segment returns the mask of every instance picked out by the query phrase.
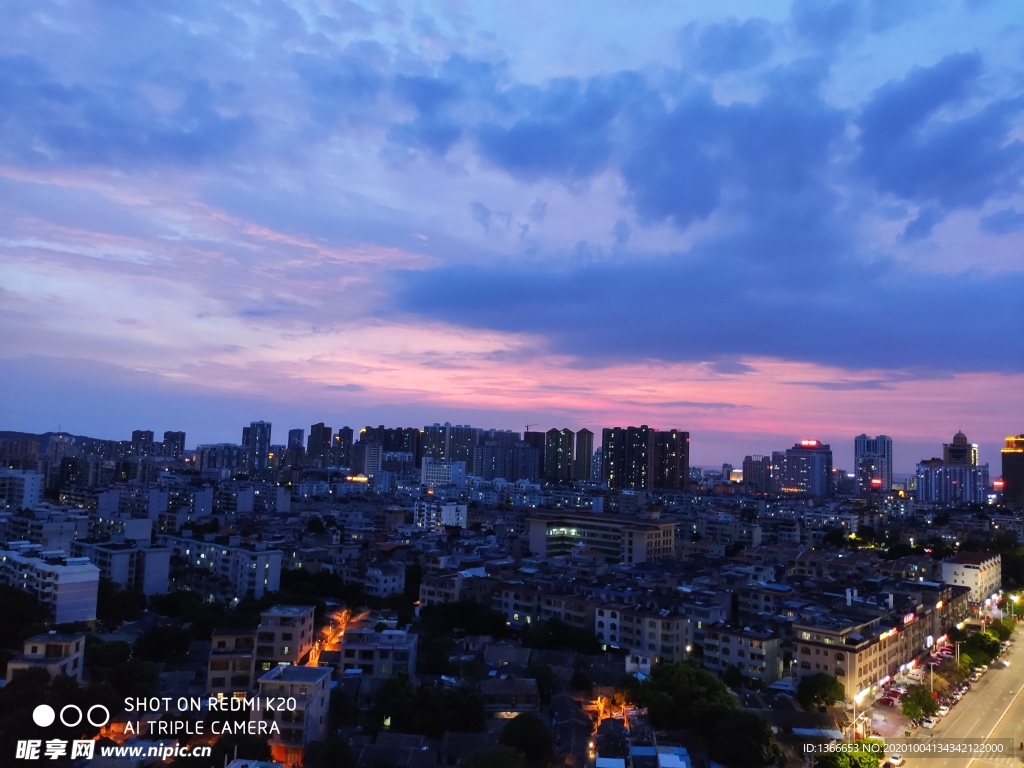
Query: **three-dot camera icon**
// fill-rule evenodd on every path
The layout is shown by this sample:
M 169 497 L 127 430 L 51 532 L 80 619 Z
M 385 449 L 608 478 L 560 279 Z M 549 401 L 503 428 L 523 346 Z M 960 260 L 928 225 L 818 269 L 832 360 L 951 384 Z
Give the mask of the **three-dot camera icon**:
M 61 708 L 59 715 L 60 722 L 67 727 L 75 727 L 81 724 L 84 720 L 94 727 L 102 727 L 110 721 L 110 712 L 104 705 L 96 704 L 84 711 L 76 705 L 66 705 Z M 33 710 L 32 717 L 36 725 L 42 727 L 47 727 L 53 724 L 58 718 L 58 714 L 51 705 L 43 704 L 38 706 Z

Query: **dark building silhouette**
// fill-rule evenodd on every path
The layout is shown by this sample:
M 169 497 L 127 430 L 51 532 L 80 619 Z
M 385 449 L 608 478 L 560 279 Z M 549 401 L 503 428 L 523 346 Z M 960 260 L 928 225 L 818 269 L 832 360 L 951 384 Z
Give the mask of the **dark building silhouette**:
M 185 451 L 185 432 L 181 431 L 165 431 L 163 435 L 163 448 L 165 456 L 172 459 L 179 460 L 183 458 Z
M 568 482 L 573 479 L 574 469 L 575 434 L 567 428 L 560 430 L 553 428 L 546 433 L 544 460 L 544 477 L 551 482 Z
M 586 481 L 591 480 L 594 449 L 594 433 L 584 427 L 576 432 L 575 459 L 573 476 L 575 480 Z
M 1006 437 L 1005 445 L 1001 451 L 1003 490 L 1003 498 L 1007 503 L 1020 506 L 1024 504 L 1024 434 Z
M 311 425 L 307 446 L 307 464 L 312 467 L 324 468 L 330 464 L 332 441 L 332 428 L 322 422 Z

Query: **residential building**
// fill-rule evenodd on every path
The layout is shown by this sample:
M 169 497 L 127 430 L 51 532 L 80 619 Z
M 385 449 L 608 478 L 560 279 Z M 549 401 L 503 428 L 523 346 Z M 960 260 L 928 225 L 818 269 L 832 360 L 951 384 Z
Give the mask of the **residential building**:
M 679 612 L 666 609 L 652 609 L 637 605 L 623 605 L 615 603 L 609 603 L 596 608 L 594 616 L 594 631 L 598 642 L 605 646 L 627 650 L 629 654 L 638 657 L 636 663 L 644 665 L 653 664 L 660 660 L 671 661 L 682 661 L 691 653 L 694 639 L 693 623 L 689 617 Z
M 683 490 L 688 486 L 689 470 L 689 433 L 674 429 L 665 431 L 656 431 L 654 437 L 654 453 L 652 487 L 658 490 Z
M 211 648 L 208 660 L 206 691 L 209 696 L 241 698 L 253 690 L 255 676 L 255 653 L 257 630 L 251 629 L 214 629 L 211 638 Z
M 274 592 L 280 590 L 280 574 L 283 554 L 281 550 L 268 548 L 265 543 L 243 544 L 238 536 L 216 538 L 211 536 L 200 540 L 189 536 L 166 534 L 156 534 L 157 545 L 169 548 L 173 556 L 181 559 L 188 569 L 204 572 L 219 583 L 221 593 L 239 598 L 250 593 L 258 599 L 268 592 Z
M 567 482 L 572 480 L 575 461 L 575 434 L 567 428 L 560 430 L 553 428 L 546 433 L 544 458 L 544 477 L 551 482 Z
M 721 677 L 730 666 L 735 666 L 745 677 L 756 681 L 765 686 L 778 680 L 781 674 L 783 655 L 781 637 L 772 630 L 747 627 L 736 627 L 724 622 L 719 622 L 705 628 L 702 641 L 702 665 Z
M 81 633 L 59 633 L 52 631 L 48 633 L 34 635 L 23 642 L 23 653 L 10 659 L 7 663 L 6 681 L 10 682 L 17 671 L 36 668 L 46 669 L 51 678 L 67 676 L 82 684 L 84 664 L 85 635 Z
M 466 461 L 452 461 L 436 459 L 425 455 L 422 460 L 421 473 L 421 483 L 428 488 L 450 486 L 461 488 L 465 487 L 466 477 Z
M 311 425 L 306 451 L 307 462 L 308 466 L 323 468 L 331 464 L 330 460 L 332 443 L 332 428 L 321 422 Z
M 45 478 L 43 474 L 33 470 L 15 469 L 0 467 L 0 508 L 19 509 L 29 509 L 40 504 Z
M 89 622 L 96 620 L 96 609 L 99 580 L 99 569 L 85 558 L 69 558 L 60 553 L 43 552 L 39 547 L 25 542 L 12 542 L 4 549 L 0 549 L 0 582 L 23 590 L 31 594 L 54 614 L 54 624 Z
M 273 760 L 289 765 L 303 765 L 305 757 L 305 749 L 314 741 L 320 742 L 325 741 L 330 730 L 328 714 L 329 709 L 331 669 L 322 667 L 284 666 L 270 669 L 258 679 L 258 704 L 251 712 L 251 721 L 275 722 L 279 732 L 270 735 L 268 740 Z M 267 704 L 293 698 L 297 704 L 294 710 L 284 707 L 271 707 Z
M 168 592 L 171 551 L 168 547 L 142 547 L 134 541 L 102 541 L 87 539 L 71 542 L 71 556 L 78 558 L 86 558 L 99 569 L 101 578 L 107 579 L 129 590 L 139 591 L 148 596 Z
M 576 432 L 574 479 L 580 481 L 590 481 L 592 477 L 594 446 L 594 433 L 584 427 Z
M 742 466 L 744 484 L 754 493 L 767 493 L 771 491 L 771 458 L 763 455 L 745 456 Z
M 342 638 L 341 645 L 342 668 L 343 672 L 359 673 L 363 679 L 383 680 L 397 674 L 415 675 L 417 652 L 417 636 L 403 629 L 387 629 L 379 630 L 369 627 L 347 629 Z
M 577 546 L 596 550 L 613 562 L 633 563 L 656 562 L 674 557 L 676 525 L 674 521 L 664 521 L 653 517 L 643 518 L 569 510 L 539 510 L 528 515 L 527 519 L 530 551 L 542 557 L 570 554 Z
M 981 604 L 998 593 L 1002 585 L 1001 572 L 1001 555 L 995 552 L 961 552 L 943 561 L 942 566 L 943 581 L 948 584 L 967 586 L 970 590 L 970 601 Z
M 832 453 L 829 445 L 813 439 L 804 439 L 785 452 L 785 456 L 782 483 L 782 492 L 806 495 L 816 497 L 827 497 L 832 495 Z
M 261 472 L 269 468 L 269 462 L 272 428 L 272 423 L 263 421 L 252 422 L 249 427 L 243 429 L 243 447 L 245 454 L 246 468 L 251 472 Z
M 378 598 L 384 598 L 403 593 L 405 586 L 405 566 L 401 563 L 374 562 L 367 566 L 363 584 L 363 591 L 368 596 Z
M 957 504 L 962 503 L 986 503 L 989 485 L 989 465 L 975 465 L 961 462 L 951 463 L 935 458 L 918 463 L 916 473 L 916 501 L 924 503 Z
M 267 671 L 277 666 L 306 664 L 313 647 L 314 635 L 314 607 L 297 605 L 275 605 L 261 613 L 261 620 L 257 632 L 255 667 L 257 674 Z
M 884 434 L 872 438 L 865 434 L 855 437 L 854 468 L 855 489 L 858 495 L 865 496 L 872 492 L 886 493 L 892 489 L 893 479 L 892 467 L 893 461 L 893 450 L 892 439 Z
M 1024 505 L 1024 434 L 1006 437 L 1005 445 L 1001 451 L 1001 465 L 1003 485 L 1003 499 L 1007 504 L 1019 506 Z
M 163 449 L 165 457 L 176 460 L 180 460 L 184 457 L 186 433 L 182 431 L 165 431 L 163 437 Z

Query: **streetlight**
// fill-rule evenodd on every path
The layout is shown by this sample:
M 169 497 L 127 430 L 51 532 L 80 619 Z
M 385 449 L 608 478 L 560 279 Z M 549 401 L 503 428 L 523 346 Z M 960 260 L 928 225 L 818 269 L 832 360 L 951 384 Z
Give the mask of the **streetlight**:
M 852 740 L 856 740 L 857 714 L 857 705 L 863 698 L 866 692 L 862 691 L 853 698 L 853 709 Z

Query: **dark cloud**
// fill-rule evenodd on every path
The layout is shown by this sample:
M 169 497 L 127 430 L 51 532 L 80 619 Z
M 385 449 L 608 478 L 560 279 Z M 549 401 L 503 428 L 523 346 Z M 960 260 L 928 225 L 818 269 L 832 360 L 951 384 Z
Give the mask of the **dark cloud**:
M 916 217 L 907 224 L 901 235 L 901 240 L 906 243 L 929 238 L 934 227 L 944 219 L 945 215 L 944 211 L 934 206 L 930 206 L 921 210 Z
M 596 77 L 584 83 L 574 77 L 555 80 L 546 88 L 519 88 L 507 98 L 524 114 L 509 124 L 493 122 L 484 123 L 477 129 L 477 140 L 480 152 L 484 158 L 515 176 L 530 179 L 549 177 L 570 181 L 585 179 L 606 169 L 614 148 L 611 124 L 644 84 L 641 76 L 627 72 L 608 77 Z
M 864 106 L 857 122 L 861 132 L 859 167 L 881 191 L 946 209 L 980 206 L 993 195 L 1018 190 L 1024 166 L 1024 143 L 1011 137 L 1014 121 L 1024 108 L 1024 98 L 997 99 L 963 117 L 953 117 L 950 107 L 962 107 L 975 92 L 984 65 L 978 52 L 949 55 L 930 68 L 915 68 L 904 79 L 891 81 L 877 91 Z
M 750 19 L 741 22 L 736 19 L 730 19 L 724 23 L 709 25 L 702 30 L 696 42 L 696 65 L 699 70 L 710 75 L 715 75 L 731 71 L 746 70 L 767 60 L 772 54 L 774 47 L 770 35 L 770 23 L 764 19 Z
M 10 160 L 33 163 L 52 162 L 122 164 L 153 163 L 194 164 L 228 154 L 256 130 L 255 122 L 246 114 L 225 118 L 221 109 L 232 101 L 232 88 L 223 86 L 215 88 L 203 78 L 181 79 L 173 83 L 181 93 L 181 104 L 168 114 L 159 111 L 135 90 L 121 86 L 103 89 L 61 84 L 41 65 L 29 57 L 0 57 L 0 102 L 4 131 L 0 152 Z
M 988 234 L 1001 235 L 1010 234 L 1024 230 L 1024 213 L 1008 208 L 985 217 L 980 222 L 980 229 Z
M 820 46 L 830 48 L 845 40 L 861 24 L 863 8 L 858 0 L 796 0 L 791 8 L 792 20 L 799 35 Z

